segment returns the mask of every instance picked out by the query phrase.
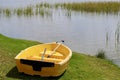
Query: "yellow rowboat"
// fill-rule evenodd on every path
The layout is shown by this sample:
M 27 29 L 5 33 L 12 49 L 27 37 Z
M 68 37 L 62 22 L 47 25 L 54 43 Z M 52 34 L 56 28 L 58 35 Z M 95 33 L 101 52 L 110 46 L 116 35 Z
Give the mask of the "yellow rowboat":
M 59 76 L 64 73 L 65 70 L 67 69 L 69 61 L 72 55 L 72 51 L 68 47 L 61 43 L 51 42 L 53 43 L 48 43 L 36 45 L 28 48 L 20 52 L 15 58 L 16 63 L 18 71 L 21 72 L 26 73 L 24 74 L 35 75 L 39 75 L 43 77 L 48 77 L 52 76 L 54 77 Z

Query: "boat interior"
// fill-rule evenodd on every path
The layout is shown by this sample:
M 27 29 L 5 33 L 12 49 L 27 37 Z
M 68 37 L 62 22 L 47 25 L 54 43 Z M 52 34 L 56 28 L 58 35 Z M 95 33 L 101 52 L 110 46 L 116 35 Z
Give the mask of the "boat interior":
M 28 56 L 27 59 L 34 60 L 39 60 L 47 62 L 52 62 L 56 63 L 60 62 L 65 59 L 65 56 L 62 54 L 58 52 L 54 52 L 51 56 L 50 54 L 53 52 L 51 51 L 46 51 L 45 55 L 44 52 L 42 52 L 37 56 Z M 43 56 L 43 54 L 44 54 L 44 55 Z
M 69 51 L 65 46 L 61 45 L 54 51 L 54 49 L 60 44 L 53 43 L 55 44 L 46 44 L 34 46 L 31 47 L 22 51 L 20 54 L 20 55 L 17 56 L 16 59 L 21 59 L 34 60 L 48 62 L 58 63 L 62 61 L 68 56 L 70 52 Z M 45 50 L 46 47 L 46 52 Z

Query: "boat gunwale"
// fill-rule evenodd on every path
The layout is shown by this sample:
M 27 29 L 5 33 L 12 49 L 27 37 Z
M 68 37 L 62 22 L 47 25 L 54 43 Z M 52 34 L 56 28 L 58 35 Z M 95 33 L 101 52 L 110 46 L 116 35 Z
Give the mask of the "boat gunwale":
M 66 46 L 66 45 L 63 44 L 61 45 L 68 49 L 69 53 L 69 55 L 62 61 L 58 63 L 54 63 L 57 64 L 62 65 L 68 62 L 71 57 L 72 57 L 72 53 L 71 49 Z M 49 43 L 44 43 L 31 46 L 21 51 L 20 50 L 20 54 L 19 52 L 18 54 L 15 58 L 15 60 L 20 60 L 22 58 L 18 58 L 19 56 L 20 55 L 25 51 L 31 48 L 32 47 L 39 45 L 51 44 L 55 44 L 57 42 L 53 42 Z

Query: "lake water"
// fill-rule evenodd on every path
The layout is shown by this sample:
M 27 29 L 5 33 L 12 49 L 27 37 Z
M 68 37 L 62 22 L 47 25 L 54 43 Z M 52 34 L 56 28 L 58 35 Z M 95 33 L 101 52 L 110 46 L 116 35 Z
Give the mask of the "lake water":
M 95 55 L 97 54 L 99 50 L 104 50 L 106 54 L 107 58 L 111 59 L 112 60 L 117 64 L 120 65 L 120 49 L 119 38 L 116 39 L 116 32 L 117 30 L 119 35 L 120 34 L 118 25 L 120 25 L 120 17 L 119 15 L 115 15 L 109 14 L 110 15 L 102 14 L 83 13 L 77 12 L 71 12 L 71 14 L 69 16 L 67 11 L 59 9 L 53 9 L 52 11 L 52 15 L 48 17 L 35 16 L 27 17 L 23 16 L 19 17 L 20 16 L 13 15 L 10 17 L 8 17 L 0 15 L 0 33 L 10 37 L 17 38 L 32 40 L 43 42 L 50 42 L 62 40 L 65 40 L 65 44 L 69 46 L 73 51 L 79 52 L 91 55 Z M 39 2 L 48 1 L 48 0 L 24 0 L 10 0 L 4 1 L 6 0 L 1 0 L 0 7 L 4 8 L 7 7 L 13 7 L 11 8 L 18 7 L 22 7 L 31 4 L 33 5 Z M 49 0 L 49 3 L 59 2 L 64 2 L 64 0 L 58 0 L 60 1 L 54 0 Z M 80 1 L 78 2 L 84 1 L 82 0 L 71 0 L 71 1 Z M 89 1 L 91 0 L 83 0 L 85 1 Z M 67 1 L 66 2 L 70 1 L 70 0 L 65 0 Z M 96 1 L 98 1 L 99 0 L 94 0 Z

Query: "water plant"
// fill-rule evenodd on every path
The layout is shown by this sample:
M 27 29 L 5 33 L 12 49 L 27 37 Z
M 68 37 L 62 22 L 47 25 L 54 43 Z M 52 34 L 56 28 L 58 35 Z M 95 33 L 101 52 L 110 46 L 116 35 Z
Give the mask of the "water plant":
M 117 43 L 119 43 L 120 33 L 120 24 L 118 22 L 117 27 L 115 33 L 115 39 Z
M 33 15 L 34 14 L 32 6 L 27 6 L 23 11 L 24 15 L 29 16 Z
M 35 15 L 38 15 L 39 11 L 39 8 L 36 8 L 35 11 Z
M 105 51 L 103 50 L 99 50 L 96 56 L 98 58 L 105 59 L 106 58 L 105 53 Z
M 0 9 L 0 15 L 2 13 L 2 9 Z
M 106 14 L 111 13 L 117 14 L 120 10 L 120 2 L 83 2 L 81 3 L 65 3 L 58 6 L 60 6 L 61 6 L 66 9 L 69 10 L 80 11 L 83 12 L 81 11 L 87 12 L 91 12 L 104 13 L 108 13 Z M 59 5 L 57 5 L 55 5 L 57 6 Z
M 106 46 L 107 48 L 110 40 L 110 34 L 107 30 L 106 35 Z
M 9 9 L 4 9 L 3 12 L 5 15 L 9 17 L 10 15 L 11 17 L 11 10 Z
M 51 16 L 51 14 L 49 8 L 53 8 L 51 7 L 53 6 L 48 3 L 39 3 L 41 4 L 36 4 L 35 11 L 35 15 L 39 15 L 43 17 L 46 16 Z
M 56 9 L 63 6 L 61 5 L 63 4 L 57 3 L 55 5 L 54 3 L 54 8 L 56 8 Z
M 45 14 L 45 13 L 43 9 L 39 9 L 39 16 L 40 14 L 43 18 Z
M 41 17 L 47 16 L 51 16 L 51 14 L 49 10 L 50 9 L 42 8 L 36 8 L 35 10 L 35 14 L 38 15 L 43 16 Z
M 19 16 L 21 16 L 23 13 L 23 9 L 21 8 L 17 8 L 19 9 L 15 9 L 14 12 Z
M 36 8 L 40 8 L 43 7 L 43 4 L 36 4 Z
M 27 16 L 38 15 L 38 14 L 42 16 L 46 15 L 50 15 L 50 12 L 46 10 L 50 9 L 53 10 L 51 9 L 56 9 L 60 8 L 62 9 L 66 9 L 68 12 L 67 16 L 71 16 L 71 11 L 76 11 L 85 12 L 89 13 L 87 12 L 96 13 L 101 13 L 112 14 L 110 13 L 114 14 L 118 14 L 120 11 L 120 2 L 85 2 L 77 3 L 73 2 L 75 3 L 54 3 L 56 4 L 42 3 L 36 4 L 35 6 L 31 6 L 31 5 L 24 8 L 17 8 L 16 10 L 16 8 L 12 10 L 13 9 L 6 8 L 8 9 L 0 9 L 0 13 L 4 12 L 2 13 L 5 14 L 7 16 L 8 16 L 12 15 L 13 11 L 16 15 L 20 16 L 24 15 Z
M 46 8 L 51 8 L 53 6 L 48 3 L 45 3 L 42 5 Z
M 39 3 L 41 4 L 36 4 L 36 8 L 53 8 L 51 7 L 53 6 L 48 3 Z

